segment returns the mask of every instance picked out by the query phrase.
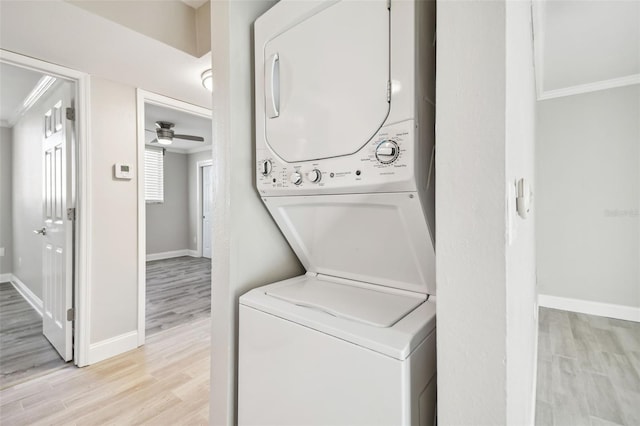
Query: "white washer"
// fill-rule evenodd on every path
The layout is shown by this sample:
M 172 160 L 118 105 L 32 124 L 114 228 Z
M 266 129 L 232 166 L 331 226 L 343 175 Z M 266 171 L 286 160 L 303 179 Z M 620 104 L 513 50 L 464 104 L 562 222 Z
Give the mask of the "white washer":
M 381 291 L 366 285 L 354 285 L 309 274 L 256 289 L 243 296 L 240 309 L 239 425 L 387 425 L 432 424 L 434 418 L 436 385 L 435 320 L 435 304 L 407 292 Z
M 255 22 L 256 110 L 256 184 L 262 200 L 307 271 L 306 275 L 252 290 L 239 299 L 238 418 L 239 425 L 390 425 L 433 424 L 435 409 L 436 379 L 435 351 L 434 172 L 433 168 L 435 71 L 435 1 L 298 1 L 282 0 Z

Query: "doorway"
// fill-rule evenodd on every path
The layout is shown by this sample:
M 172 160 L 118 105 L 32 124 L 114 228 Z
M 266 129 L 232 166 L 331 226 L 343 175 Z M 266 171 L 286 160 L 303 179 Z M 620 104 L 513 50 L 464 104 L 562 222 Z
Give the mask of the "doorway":
M 200 235 L 200 239 L 198 243 L 198 250 L 202 257 L 211 259 L 212 255 L 212 224 L 211 220 L 212 216 L 212 160 L 206 160 L 198 163 L 198 193 L 199 197 L 198 206 L 199 210 L 198 217 L 202 219 L 199 222 L 198 235 Z
M 210 315 L 211 267 L 210 257 L 203 257 L 203 227 L 203 214 L 210 215 L 210 196 L 204 198 L 202 192 L 205 185 L 211 190 L 211 185 L 203 179 L 202 167 L 211 164 L 211 111 L 206 109 L 138 89 L 138 169 L 145 172 L 140 174 L 138 192 L 139 222 L 139 308 L 138 325 L 139 345 L 144 344 L 145 337 Z
M 85 365 L 84 337 L 80 335 L 84 323 L 79 319 L 83 307 L 80 296 L 84 294 L 81 267 L 75 259 L 84 252 L 78 243 L 82 236 L 76 216 L 85 197 L 77 191 L 83 179 L 79 151 L 85 136 L 78 131 L 86 119 L 81 111 L 84 106 L 82 95 L 87 83 L 82 73 L 0 50 L 1 119 L 0 155 L 2 174 L 0 181 L 0 286 L 2 309 L 0 320 L 1 343 L 0 357 L 2 372 L 0 387 L 5 387 L 68 365 L 71 360 L 77 365 Z

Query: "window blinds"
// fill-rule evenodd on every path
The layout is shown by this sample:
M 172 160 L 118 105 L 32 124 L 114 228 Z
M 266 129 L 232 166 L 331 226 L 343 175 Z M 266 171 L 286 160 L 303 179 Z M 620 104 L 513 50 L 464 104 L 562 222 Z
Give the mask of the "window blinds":
M 164 200 L 164 150 L 161 148 L 145 147 L 145 168 L 144 172 L 145 182 L 145 199 L 147 203 L 162 203 Z

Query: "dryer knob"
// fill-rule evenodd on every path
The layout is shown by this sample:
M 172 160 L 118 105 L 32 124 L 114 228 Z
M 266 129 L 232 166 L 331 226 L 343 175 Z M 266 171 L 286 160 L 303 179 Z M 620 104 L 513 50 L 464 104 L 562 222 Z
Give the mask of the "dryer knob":
M 308 179 L 313 183 L 319 183 L 322 177 L 321 172 L 317 169 L 312 169 L 307 175 Z
M 295 172 L 290 175 L 290 182 L 296 185 L 300 185 L 302 182 L 302 176 L 299 172 Z
M 272 164 L 270 160 L 264 160 L 263 162 L 262 160 L 260 167 L 260 171 L 261 175 L 266 177 L 267 176 L 271 173 L 272 169 Z
M 390 140 L 383 141 L 377 146 L 375 154 L 378 161 L 383 164 L 389 164 L 394 162 L 398 158 L 399 154 L 399 146 L 394 140 Z

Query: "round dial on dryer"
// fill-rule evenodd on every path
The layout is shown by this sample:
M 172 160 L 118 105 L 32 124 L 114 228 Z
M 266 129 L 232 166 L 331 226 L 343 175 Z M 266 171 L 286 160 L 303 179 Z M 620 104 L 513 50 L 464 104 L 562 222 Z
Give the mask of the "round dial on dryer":
M 321 173 L 318 169 L 314 169 L 309 172 L 308 171 L 307 178 L 313 183 L 319 183 L 322 177 Z
M 298 172 L 293 172 L 290 176 L 290 182 L 296 185 L 300 185 L 302 182 L 302 175 Z
M 384 140 L 377 146 L 375 154 L 378 161 L 383 164 L 389 164 L 394 162 L 398 158 L 399 154 L 399 146 L 395 141 L 391 140 Z
M 263 176 L 267 176 L 271 173 L 272 169 L 272 164 L 270 160 L 263 160 L 260 164 L 260 172 Z

